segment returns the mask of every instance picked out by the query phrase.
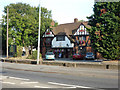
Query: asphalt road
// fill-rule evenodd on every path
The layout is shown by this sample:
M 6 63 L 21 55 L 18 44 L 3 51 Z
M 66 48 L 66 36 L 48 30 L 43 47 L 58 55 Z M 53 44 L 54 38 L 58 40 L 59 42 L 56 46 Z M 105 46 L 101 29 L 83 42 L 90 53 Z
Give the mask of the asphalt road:
M 118 80 L 117 75 L 118 75 L 116 70 L 101 70 L 97 69 L 91 70 L 88 68 L 72 68 L 55 66 L 51 66 L 43 65 L 44 66 L 36 65 L 20 64 L 6 63 L 2 63 L 2 66 L 5 68 L 2 68 L 2 72 L 1 70 L 2 75 L 0 78 L 1 83 L 3 88 L 85 88 L 83 89 L 87 88 L 92 90 L 97 88 L 118 88 Z M 14 67 L 14 68 L 14 69 L 7 68 L 7 66 L 12 67 Z M 20 68 L 20 67 L 25 69 L 27 69 L 25 70 L 21 69 L 21 70 L 17 68 Z M 34 69 L 32 70 L 28 71 L 29 68 Z M 15 69 L 16 66 L 17 69 L 16 69 Z M 41 70 L 42 68 L 42 72 Z M 36 69 L 38 70 L 35 70 Z

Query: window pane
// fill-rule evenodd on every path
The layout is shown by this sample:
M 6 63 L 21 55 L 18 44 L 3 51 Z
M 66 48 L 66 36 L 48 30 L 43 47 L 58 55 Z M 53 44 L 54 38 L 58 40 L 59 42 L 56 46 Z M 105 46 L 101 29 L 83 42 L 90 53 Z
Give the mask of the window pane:
M 65 41 L 65 36 L 57 36 L 56 39 L 58 41 Z
M 81 29 L 82 30 L 84 30 L 84 26 L 82 24 Z
M 86 40 L 86 36 L 83 36 L 83 40 Z
M 79 40 L 86 40 L 86 36 L 81 36 L 80 35 Z
M 82 37 L 79 37 L 79 40 L 82 40 Z
M 46 43 L 50 43 L 51 39 L 50 38 L 46 38 Z

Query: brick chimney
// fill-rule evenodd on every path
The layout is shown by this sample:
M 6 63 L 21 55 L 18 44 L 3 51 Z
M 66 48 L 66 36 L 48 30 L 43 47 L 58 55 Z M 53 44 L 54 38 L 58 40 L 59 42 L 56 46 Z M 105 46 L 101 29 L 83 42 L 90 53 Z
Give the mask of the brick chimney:
M 51 25 L 50 29 L 51 28 L 52 28 L 55 24 L 54 20 L 52 20 Z
M 76 17 L 74 20 L 74 23 L 78 22 L 78 19 Z

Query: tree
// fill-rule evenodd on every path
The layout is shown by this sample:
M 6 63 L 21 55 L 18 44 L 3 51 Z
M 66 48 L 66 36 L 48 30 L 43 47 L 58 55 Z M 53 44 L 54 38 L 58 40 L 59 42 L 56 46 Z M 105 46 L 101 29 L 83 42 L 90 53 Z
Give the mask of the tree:
M 91 27 L 91 29 L 88 29 L 88 30 L 90 34 L 92 47 L 94 47 L 94 48 L 97 52 L 101 53 L 101 54 L 104 58 L 111 59 L 119 59 L 120 57 L 120 10 L 119 5 L 120 7 L 120 2 L 96 2 L 94 5 L 93 12 L 94 10 L 94 14 L 89 17 L 87 17 L 89 20 L 89 24 Z
M 1 20 L 0 22 L 0 55 L 2 55 L 2 35 L 1 24 Z
M 2 48 L 2 52 L 3 50 L 2 54 L 5 55 L 6 53 L 6 34 L 7 36 L 6 32 L 7 34 L 7 30 L 6 26 L 2 25 L 4 24 L 4 19 L 2 19 L 1 27 L 0 31 L 2 35 L 1 34 L 2 40 L 2 46 L 1 44 Z
M 13 4 L 7 5 L 9 6 L 4 7 L 4 13 L 7 13 L 7 7 L 9 8 L 9 45 L 13 44 L 26 47 L 31 46 L 31 47 L 33 46 L 37 47 L 38 37 L 39 20 L 39 7 L 32 7 L 28 4 L 16 3 L 18 4 Z M 42 6 L 41 11 L 41 37 L 43 33 L 47 28 L 49 28 L 52 21 L 51 16 L 51 11 L 47 10 L 47 8 L 43 8 Z M 7 25 L 6 15 L 3 16 L 2 29 L 3 33 L 3 37 L 6 41 L 6 23 Z M 13 38 L 15 38 L 15 44 L 13 39 Z
M 17 4 L 11 4 L 5 7 L 4 9 L 4 13 L 7 13 L 7 8 L 9 8 L 9 43 L 10 45 L 13 40 L 13 38 L 15 38 L 15 42 L 14 44 L 23 46 L 27 46 L 26 45 L 27 42 L 25 42 L 27 38 L 28 33 L 31 33 L 32 31 L 32 29 L 30 29 L 34 26 L 32 25 L 31 27 L 31 23 L 33 23 L 29 21 L 32 19 L 33 21 L 34 17 L 35 11 L 31 11 L 33 10 L 33 7 L 30 7 L 30 6 L 26 4 L 19 3 Z M 4 15 L 3 18 L 4 20 L 2 25 L 3 29 L 4 32 L 6 29 L 7 20 L 6 19 L 6 15 Z

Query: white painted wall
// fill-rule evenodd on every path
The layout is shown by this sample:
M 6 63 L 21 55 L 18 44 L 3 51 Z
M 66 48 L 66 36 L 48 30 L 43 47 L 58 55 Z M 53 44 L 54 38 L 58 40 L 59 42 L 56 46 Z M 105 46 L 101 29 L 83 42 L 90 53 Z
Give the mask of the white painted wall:
M 52 47 L 74 47 L 74 44 L 70 42 L 70 41 L 66 35 L 65 37 L 65 41 L 56 41 L 56 37 L 54 37 L 54 39 L 52 41 Z M 67 46 L 68 43 L 69 46 Z

